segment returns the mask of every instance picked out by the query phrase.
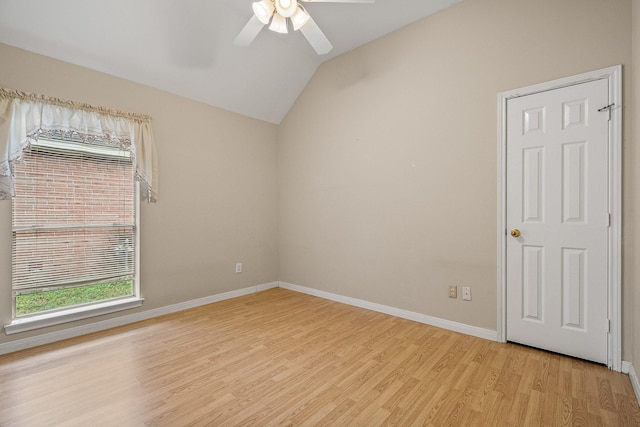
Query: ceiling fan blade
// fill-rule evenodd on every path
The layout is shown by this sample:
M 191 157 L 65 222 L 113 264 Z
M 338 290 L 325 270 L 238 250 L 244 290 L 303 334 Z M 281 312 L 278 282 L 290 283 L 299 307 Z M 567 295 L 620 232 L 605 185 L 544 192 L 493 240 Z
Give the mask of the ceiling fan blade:
M 330 42 L 322 31 L 312 18 L 310 17 L 307 23 L 300 28 L 300 31 L 315 50 L 319 55 L 327 54 L 333 47 Z
M 249 46 L 262 29 L 264 25 L 254 14 L 235 39 L 233 44 L 240 46 Z
M 375 3 L 376 0 L 301 0 L 308 3 L 371 3 Z

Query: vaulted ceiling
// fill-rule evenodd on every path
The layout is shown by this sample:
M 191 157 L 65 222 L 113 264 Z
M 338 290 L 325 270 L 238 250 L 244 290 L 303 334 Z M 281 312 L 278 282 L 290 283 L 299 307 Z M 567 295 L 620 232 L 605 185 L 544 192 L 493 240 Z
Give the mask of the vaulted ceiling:
M 463 0 L 377 0 L 375 4 L 305 3 L 306 8 L 334 46 L 333 50 L 326 55 L 318 56 L 300 32 L 278 34 L 264 28 L 249 47 L 240 47 L 233 44 L 234 39 L 252 15 L 251 0 L 0 0 L 0 42 L 150 86 L 228 110 L 277 124 L 283 119 L 321 63 Z

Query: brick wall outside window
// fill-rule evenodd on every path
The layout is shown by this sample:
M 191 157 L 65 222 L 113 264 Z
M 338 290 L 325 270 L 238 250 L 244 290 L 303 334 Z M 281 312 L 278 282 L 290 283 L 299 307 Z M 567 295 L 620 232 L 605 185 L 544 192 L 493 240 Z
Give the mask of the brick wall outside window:
M 129 159 L 117 159 L 57 154 L 33 150 L 24 152 L 22 163 L 16 165 L 14 173 L 16 196 L 13 201 L 13 271 L 14 277 L 21 276 L 20 284 L 14 279 L 14 290 L 25 280 L 40 287 L 45 288 L 84 283 L 120 275 L 130 277 L 133 273 L 133 250 L 135 231 L 134 171 Z M 31 227 L 23 231 L 21 227 Z M 95 226 L 108 226 L 101 229 Z

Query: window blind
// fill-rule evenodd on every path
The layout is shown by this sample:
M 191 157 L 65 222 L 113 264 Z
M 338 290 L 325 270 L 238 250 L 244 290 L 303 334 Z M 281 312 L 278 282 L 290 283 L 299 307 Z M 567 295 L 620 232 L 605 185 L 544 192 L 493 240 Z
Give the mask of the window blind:
M 30 148 L 24 151 L 22 162 L 15 164 L 14 172 L 15 194 L 12 204 L 12 287 L 14 295 L 78 286 L 100 282 L 134 280 L 136 229 L 134 163 L 129 152 L 97 142 L 90 144 L 80 142 L 57 140 L 40 140 L 32 143 Z

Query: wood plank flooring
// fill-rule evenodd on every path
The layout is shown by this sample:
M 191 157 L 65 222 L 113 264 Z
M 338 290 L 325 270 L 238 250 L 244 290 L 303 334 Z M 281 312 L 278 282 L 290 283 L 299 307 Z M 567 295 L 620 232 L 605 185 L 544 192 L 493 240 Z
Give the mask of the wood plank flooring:
M 606 367 L 521 346 L 497 343 L 281 289 L 275 289 L 0 357 L 0 426 L 369 426 L 640 426 L 640 412 L 628 377 Z

